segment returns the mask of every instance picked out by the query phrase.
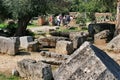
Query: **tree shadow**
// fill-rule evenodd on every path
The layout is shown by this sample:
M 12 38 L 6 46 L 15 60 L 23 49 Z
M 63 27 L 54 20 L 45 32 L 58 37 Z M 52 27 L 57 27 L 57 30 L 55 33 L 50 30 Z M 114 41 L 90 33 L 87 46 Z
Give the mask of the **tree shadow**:
M 26 52 L 20 51 L 22 52 L 19 52 L 15 55 L 18 56 L 22 56 L 27 55 L 31 55 L 31 53 L 27 52 Z
M 120 80 L 120 68 L 119 64 L 118 64 L 110 57 L 103 51 L 99 49 L 93 45 L 89 47 L 93 48 L 91 49 L 94 50 L 95 54 L 104 64 L 111 73 L 119 80 Z

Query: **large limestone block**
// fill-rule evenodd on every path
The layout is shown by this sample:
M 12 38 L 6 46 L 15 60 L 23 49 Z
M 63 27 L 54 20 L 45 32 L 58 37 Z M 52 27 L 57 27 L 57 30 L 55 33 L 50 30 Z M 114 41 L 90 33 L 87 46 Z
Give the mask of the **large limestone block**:
M 57 41 L 55 52 L 56 50 L 56 53 L 63 54 L 72 54 L 73 50 L 73 46 L 72 42 L 68 41 Z
M 110 35 L 110 31 L 109 30 L 105 30 L 100 32 L 96 34 L 95 35 L 95 39 L 107 39 Z
M 76 49 L 80 47 L 87 39 L 85 36 L 77 36 L 73 39 L 72 43 L 73 41 L 73 48 Z
M 29 59 L 25 59 L 21 61 L 20 60 L 17 64 L 18 66 L 18 70 L 21 77 L 24 77 L 28 79 L 29 80 L 52 80 L 53 78 L 51 68 L 51 66 L 42 62 L 41 61 L 37 62 L 34 60 Z
M 44 47 L 55 47 L 57 42 L 57 41 L 62 40 L 68 40 L 68 38 L 64 37 L 42 37 L 44 38 L 39 38 L 38 40 L 40 44 Z
M 33 37 L 31 36 L 22 36 L 24 37 L 20 37 L 20 47 L 23 48 L 27 49 L 28 47 L 28 43 L 33 41 Z
M 19 49 L 20 45 L 20 38 L 18 37 L 10 37 L 11 40 L 13 40 L 16 46 L 16 49 Z
M 40 52 L 40 54 L 42 57 L 42 59 L 41 60 L 46 63 L 48 63 L 52 65 L 59 65 L 63 63 L 64 63 L 65 59 L 66 61 L 69 56 L 69 55 L 60 54 L 52 52 L 45 51 L 41 51 L 43 52 Z
M 111 40 L 112 37 L 110 31 L 109 30 L 106 30 L 102 31 L 94 35 L 94 43 L 97 44 L 104 44 Z
M 34 52 L 39 50 L 39 45 L 38 41 L 32 41 L 34 42 L 29 42 L 28 45 L 27 50 L 33 52 Z
M 119 35 L 113 38 L 107 45 L 107 50 L 116 52 L 120 52 L 120 33 Z
M 66 62 L 62 64 L 56 72 L 55 71 L 54 78 L 56 80 L 118 80 L 116 79 L 120 80 L 120 66 L 104 52 L 96 47 L 92 45 L 88 42 L 86 42 L 78 49 L 68 58 Z
M 79 37 L 83 36 L 86 36 L 87 38 L 88 34 L 87 32 L 70 32 L 69 35 L 70 40 L 74 40 L 76 36 L 81 36 Z
M 12 39 L 5 37 L 0 37 L 0 53 L 5 53 L 10 55 L 14 55 L 18 52 L 18 48 L 16 44 L 16 41 Z

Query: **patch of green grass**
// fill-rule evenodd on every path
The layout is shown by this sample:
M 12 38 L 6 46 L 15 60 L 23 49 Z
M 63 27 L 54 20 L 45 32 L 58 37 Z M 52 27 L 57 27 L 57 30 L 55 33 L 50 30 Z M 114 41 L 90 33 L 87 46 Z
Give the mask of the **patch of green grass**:
M 4 74 L 0 74 L 0 80 L 20 80 L 20 78 L 15 76 L 5 76 Z
M 36 27 L 37 25 L 37 20 L 33 20 L 31 24 L 30 22 L 27 27 L 27 28 Z
M 28 24 L 27 28 L 36 27 L 38 25 L 34 24 Z
M 7 24 L 1 23 L 0 26 L 0 28 L 6 28 L 7 26 Z
M 81 31 L 81 29 L 77 27 L 72 27 L 68 28 L 65 28 L 67 29 L 61 28 L 57 29 L 58 32 L 74 32 Z

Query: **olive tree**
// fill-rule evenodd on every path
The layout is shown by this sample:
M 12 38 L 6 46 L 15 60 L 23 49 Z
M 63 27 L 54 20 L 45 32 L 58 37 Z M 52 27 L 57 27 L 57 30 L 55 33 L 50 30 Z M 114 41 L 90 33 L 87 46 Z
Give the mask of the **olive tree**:
M 63 3 L 65 2 L 62 0 L 3 0 L 4 5 L 5 5 L 9 12 L 9 14 L 12 14 L 12 17 L 16 19 L 18 23 L 18 27 L 16 32 L 15 35 L 16 36 L 21 36 L 25 34 L 25 30 L 26 30 L 28 24 L 32 17 L 44 14 L 51 13 L 54 11 L 55 12 L 57 12 L 53 10 L 59 10 L 63 11 L 64 8 L 65 10 L 65 6 L 61 6 L 62 2 Z

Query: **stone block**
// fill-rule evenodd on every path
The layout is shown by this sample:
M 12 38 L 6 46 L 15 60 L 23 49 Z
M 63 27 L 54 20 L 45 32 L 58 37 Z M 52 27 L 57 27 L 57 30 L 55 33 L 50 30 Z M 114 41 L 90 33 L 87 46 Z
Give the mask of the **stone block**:
M 22 36 L 24 37 L 20 37 L 20 47 L 23 48 L 27 49 L 28 47 L 28 43 L 33 41 L 33 37 L 31 36 Z
M 86 36 L 87 38 L 88 34 L 87 32 L 70 32 L 69 36 L 70 40 L 74 40 L 76 36 L 81 36 L 79 37 L 83 36 Z
M 57 42 L 57 41 L 62 40 L 68 40 L 68 38 L 62 37 L 45 37 L 43 38 L 39 38 L 38 40 L 40 44 L 44 47 L 55 47 Z
M 32 52 L 37 51 L 38 51 L 39 47 L 39 45 L 38 41 L 32 41 L 34 42 L 29 42 L 28 45 L 27 50 Z
M 54 74 L 54 80 L 120 80 L 120 66 L 111 58 L 104 52 L 88 42 L 85 42 L 82 46 L 73 53 L 65 62 L 65 63 L 62 64 Z
M 34 60 L 29 59 L 25 59 L 21 61 L 20 60 L 17 64 L 18 66 L 18 70 L 21 77 L 27 78 L 27 80 L 52 80 L 53 78 L 51 68 L 51 66 L 42 62 L 41 61 L 37 62 Z
M 120 33 L 119 35 L 115 37 L 108 43 L 106 48 L 107 48 L 108 51 L 113 51 L 119 53 L 120 51 Z
M 72 42 L 68 41 L 64 41 L 60 40 L 62 41 L 57 41 L 56 48 L 55 49 L 56 53 L 63 54 L 68 54 L 68 55 L 73 53 L 73 46 Z
M 73 39 L 72 43 L 73 41 L 73 48 L 76 49 L 80 47 L 87 39 L 87 37 L 83 36 L 77 36 Z
M 102 31 L 94 35 L 94 43 L 97 44 L 104 44 L 108 42 L 111 38 L 111 36 L 110 38 L 111 34 L 109 30 L 106 30 Z
M 9 38 L 5 37 L 0 37 L 0 47 L 1 45 L 0 49 L 0 53 L 6 53 L 4 54 L 14 55 L 18 52 L 18 48 L 15 41 Z

